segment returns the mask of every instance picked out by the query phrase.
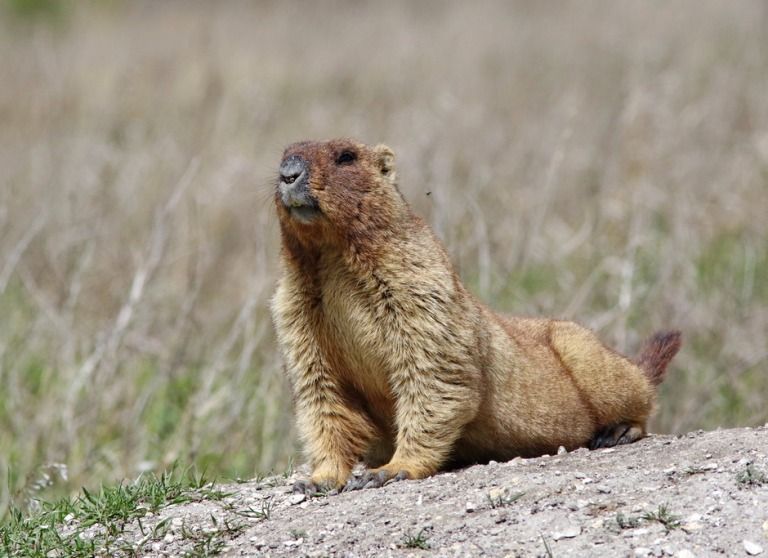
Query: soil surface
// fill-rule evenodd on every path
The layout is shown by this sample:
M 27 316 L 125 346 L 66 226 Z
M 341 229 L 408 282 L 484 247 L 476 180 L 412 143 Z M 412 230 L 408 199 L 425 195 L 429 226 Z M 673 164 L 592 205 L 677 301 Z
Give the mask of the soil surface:
M 583 449 L 557 455 L 476 466 L 418 481 L 401 481 L 382 488 L 310 498 L 292 493 L 291 485 L 307 471 L 217 488 L 232 494 L 220 500 L 174 505 L 141 520 L 144 534 L 161 522 L 162 535 L 143 536 L 135 525 L 124 534 L 144 556 L 177 556 L 204 547 L 223 556 L 314 556 L 375 557 L 398 556 L 450 557 L 477 556 L 655 556 L 768 556 L 768 425 L 762 427 L 689 433 L 678 437 L 653 435 L 632 445 L 594 451 Z

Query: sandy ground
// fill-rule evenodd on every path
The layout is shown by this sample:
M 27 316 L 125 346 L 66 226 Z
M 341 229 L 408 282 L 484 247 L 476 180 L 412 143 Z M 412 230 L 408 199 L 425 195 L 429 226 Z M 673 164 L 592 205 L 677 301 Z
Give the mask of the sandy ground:
M 179 556 L 197 547 L 200 553 L 202 533 L 215 533 L 213 549 L 225 556 L 339 556 L 349 557 L 410 556 L 681 556 L 768 556 L 768 478 L 760 483 L 759 472 L 768 475 L 768 425 L 762 427 L 692 433 L 680 436 L 652 436 L 630 446 L 592 451 L 581 449 L 571 453 L 476 466 L 418 481 L 404 481 L 382 488 L 309 499 L 291 492 L 291 484 L 307 471 L 298 470 L 294 475 L 219 487 L 232 494 L 221 501 L 209 501 L 173 506 L 143 520 L 143 532 L 163 521 L 161 535 L 141 537 L 135 526 L 126 530 L 126 539 L 134 544 L 141 539 L 140 556 Z M 270 508 L 268 519 L 258 518 L 258 511 Z M 667 524 L 651 518 L 660 514 Z

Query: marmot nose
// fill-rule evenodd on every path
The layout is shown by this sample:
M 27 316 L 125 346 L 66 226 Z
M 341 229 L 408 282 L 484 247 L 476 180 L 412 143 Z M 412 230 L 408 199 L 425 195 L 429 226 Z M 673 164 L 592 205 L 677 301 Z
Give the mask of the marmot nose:
M 289 184 L 293 183 L 305 173 L 307 169 L 307 164 L 305 160 L 296 155 L 292 155 L 283 160 L 280 167 L 280 171 L 281 179 L 284 183 Z

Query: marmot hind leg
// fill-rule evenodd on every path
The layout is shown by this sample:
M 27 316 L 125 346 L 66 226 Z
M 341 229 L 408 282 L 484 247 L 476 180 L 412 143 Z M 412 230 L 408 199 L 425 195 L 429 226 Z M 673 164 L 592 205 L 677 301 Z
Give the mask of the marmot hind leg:
M 644 425 L 640 423 L 624 422 L 620 422 L 602 428 L 595 433 L 589 443 L 589 449 L 607 448 L 619 445 L 632 443 L 644 437 L 646 432 Z

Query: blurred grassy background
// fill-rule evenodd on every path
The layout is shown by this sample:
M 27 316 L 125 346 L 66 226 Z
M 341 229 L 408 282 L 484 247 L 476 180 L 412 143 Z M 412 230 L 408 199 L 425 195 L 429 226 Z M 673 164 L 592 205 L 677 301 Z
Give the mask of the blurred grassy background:
M 571 317 L 592 327 L 610 344 L 630 353 L 658 327 L 682 328 L 686 342 L 663 387 L 653 430 L 667 433 L 768 421 L 768 10 L 764 2 L 454 2 L 86 2 L 10 0 L 0 6 L 0 415 L 0 517 L 9 501 L 126 478 L 180 460 L 230 478 L 283 467 L 296 452 L 287 385 L 282 378 L 267 306 L 277 274 L 278 232 L 271 205 L 272 178 L 284 144 L 300 139 L 350 136 L 391 145 L 397 153 L 402 190 L 417 210 L 433 224 L 469 287 L 495 307 L 510 313 Z

